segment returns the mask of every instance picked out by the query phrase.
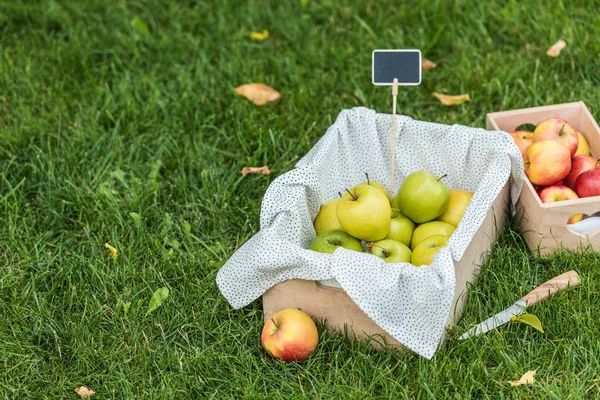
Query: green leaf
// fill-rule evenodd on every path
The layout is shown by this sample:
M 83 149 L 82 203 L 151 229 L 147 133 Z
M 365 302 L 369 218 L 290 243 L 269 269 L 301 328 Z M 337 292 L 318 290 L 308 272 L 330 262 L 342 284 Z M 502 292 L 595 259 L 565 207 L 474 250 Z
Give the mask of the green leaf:
M 138 226 L 139 226 L 141 222 L 141 218 L 139 214 L 134 212 L 130 212 L 129 214 L 132 219 L 133 219 L 135 224 Z
M 127 315 L 130 309 L 132 303 L 130 302 L 128 302 L 123 304 L 123 308 L 124 316 L 128 316 Z
M 125 178 L 125 172 L 123 171 L 119 168 L 117 168 L 117 169 L 111 172 L 110 173 L 109 175 L 114 178 L 116 179 L 125 186 L 127 186 Z
M 538 317 L 533 314 L 523 314 L 516 317 L 512 317 L 511 320 L 515 322 L 518 322 L 529 325 L 541 332 L 544 333 L 543 327 L 541 322 Z
M 305 8 L 310 4 L 310 0 L 299 0 L 300 4 L 303 8 Z
M 150 301 L 150 303 L 148 309 L 146 313 L 146 316 L 162 305 L 162 302 L 168 298 L 169 292 L 168 288 L 164 287 L 157 289 L 154 293 Z
M 131 25 L 134 26 L 137 31 L 142 34 L 147 35 L 149 34 L 149 30 L 146 24 L 143 22 L 139 16 L 135 16 L 131 21 Z
M 524 124 L 522 124 L 516 127 L 515 130 L 516 131 L 521 130 L 533 132 L 535 130 L 536 126 L 536 125 L 528 123 Z

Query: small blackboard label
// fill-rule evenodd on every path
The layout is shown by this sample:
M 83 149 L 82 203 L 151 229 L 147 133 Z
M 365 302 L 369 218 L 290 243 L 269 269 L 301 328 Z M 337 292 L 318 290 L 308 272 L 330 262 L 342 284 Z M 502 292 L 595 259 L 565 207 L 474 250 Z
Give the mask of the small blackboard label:
M 374 50 L 372 54 L 372 81 L 374 85 L 389 86 L 393 84 L 394 78 L 398 78 L 398 85 L 403 86 L 408 86 L 419 85 L 421 82 L 421 54 L 420 50 L 412 50 Z

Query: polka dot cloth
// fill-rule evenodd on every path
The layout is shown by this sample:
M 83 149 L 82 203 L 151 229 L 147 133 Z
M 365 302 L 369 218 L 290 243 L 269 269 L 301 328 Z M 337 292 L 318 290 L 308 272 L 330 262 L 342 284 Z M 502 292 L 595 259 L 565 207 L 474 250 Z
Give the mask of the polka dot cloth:
M 443 181 L 452 188 L 461 188 L 475 193 L 461 222 L 446 246 L 439 251 L 429 267 L 416 268 L 408 263 L 387 263 L 376 257 L 339 248 L 334 254 L 317 253 L 307 248 L 316 235 L 312 223 L 322 204 L 338 196 L 338 192 L 364 181 L 366 171 L 371 179 L 389 188 L 391 147 L 391 116 L 360 107 L 342 111 L 334 124 L 293 170 L 278 177 L 267 190 L 261 208 L 261 229 L 232 255 L 218 273 L 217 283 L 222 293 L 234 308 L 240 308 L 252 302 L 274 285 L 289 279 L 318 280 L 327 285 L 342 287 L 357 305 L 377 324 L 399 342 L 426 358 L 432 358 L 441 339 L 454 297 L 455 281 L 453 260 L 459 261 L 495 199 L 510 177 L 513 209 L 520 192 L 524 177 L 522 160 L 518 149 L 507 133 L 455 125 L 446 125 L 417 121 L 405 116 L 397 116 L 397 141 L 394 192 L 398 190 L 404 177 L 417 170 L 426 170 L 437 176 L 449 174 Z

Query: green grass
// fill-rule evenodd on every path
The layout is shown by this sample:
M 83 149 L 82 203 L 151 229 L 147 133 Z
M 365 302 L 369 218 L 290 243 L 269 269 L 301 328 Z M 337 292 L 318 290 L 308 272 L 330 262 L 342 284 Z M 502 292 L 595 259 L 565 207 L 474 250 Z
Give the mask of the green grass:
M 290 169 L 318 140 L 342 109 L 364 106 L 388 113 L 391 105 L 389 92 L 370 83 L 370 55 L 374 48 L 419 48 L 439 66 L 425 74 L 422 85 L 400 90 L 398 112 L 421 120 L 483 127 L 486 112 L 581 100 L 600 118 L 600 18 L 598 1 L 428 1 L 412 2 L 356 1 L 343 4 L 333 1 L 282 2 L 250 1 L 0 1 L 0 266 L 0 394 L 5 398 L 77 398 L 74 388 L 84 385 L 96 391 L 95 399 L 142 398 L 457 398 L 579 399 L 600 397 L 600 255 L 565 253 L 539 260 L 528 253 L 513 219 L 496 244 L 476 286 L 471 289 L 464 318 L 432 362 L 407 352 L 377 351 L 323 331 L 318 349 L 305 364 L 283 364 L 265 356 L 259 344 L 262 317 L 261 301 L 234 311 L 219 293 L 214 279 L 221 264 L 259 229 L 260 200 L 272 180 Z M 510 324 L 473 340 L 456 341 L 458 334 L 515 301 L 519 294 L 570 268 L 582 274 L 582 286 L 532 308 L 545 325 L 545 335 L 523 325 Z M 281 91 L 281 101 L 260 108 L 233 93 L 232 88 L 248 82 L 263 82 Z M 449 109 L 430 96 L 431 92 L 470 93 L 472 101 Z M 157 311 L 145 316 L 152 293 L 163 286 L 170 289 L 170 296 Z M 512 389 L 506 382 L 537 368 L 536 384 Z M 240 176 L 241 167 L 266 165 L 273 171 L 270 176 Z M 562 37 L 569 45 L 556 60 L 544 56 L 547 48 Z M 264 42 L 251 41 L 249 32 L 269 29 L 270 37 Z M 148 27 L 148 34 L 131 24 L 136 16 Z M 113 260 L 104 243 L 118 248 L 118 260 Z

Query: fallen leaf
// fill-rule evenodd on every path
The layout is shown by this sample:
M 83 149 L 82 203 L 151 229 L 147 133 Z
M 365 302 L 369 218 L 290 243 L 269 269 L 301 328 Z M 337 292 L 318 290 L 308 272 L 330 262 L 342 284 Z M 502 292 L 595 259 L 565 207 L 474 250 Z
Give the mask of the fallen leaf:
M 124 316 L 127 316 L 128 313 L 132 303 L 131 302 L 127 302 L 123 304 L 123 308 Z
M 147 35 L 149 34 L 149 30 L 147 26 L 142 20 L 139 16 L 135 16 L 131 21 L 131 25 L 140 33 Z
M 434 92 L 433 91 L 432 96 L 436 97 L 443 105 L 449 106 L 454 105 L 458 105 L 470 100 L 470 98 L 469 94 L 453 95 L 445 95 Z
M 536 373 L 537 369 L 535 370 L 528 371 L 517 381 L 509 381 L 510 385 L 513 386 L 519 386 L 525 384 L 533 384 L 534 382 L 534 376 Z
M 422 69 L 423 71 L 427 71 L 429 70 L 437 67 L 437 64 L 428 59 L 422 59 Z
M 533 314 L 521 314 L 523 315 L 515 316 L 511 317 L 511 321 L 523 323 L 531 326 L 541 332 L 544 333 L 543 327 L 541 322 L 538 317 Z
M 546 54 L 551 57 L 556 57 L 560 55 L 561 50 L 565 48 L 567 44 L 566 43 L 565 41 L 561 39 L 547 50 Z
M 247 84 L 236 87 L 234 91 L 238 94 L 245 97 L 253 102 L 258 105 L 263 105 L 269 102 L 275 101 L 280 98 L 280 93 L 265 84 L 259 83 L 250 83 L 252 84 Z
M 117 249 L 112 246 L 108 243 L 105 243 L 105 247 L 108 248 L 114 260 L 117 260 Z
M 154 292 L 154 293 L 150 301 L 150 303 L 147 311 L 146 316 L 162 305 L 162 302 L 167 299 L 169 295 L 169 291 L 167 287 L 163 287 L 158 289 Z
M 79 387 L 81 388 L 77 388 L 76 387 L 75 392 L 81 396 L 81 398 L 88 398 L 94 395 L 95 393 L 96 392 L 84 386 Z
M 270 174 L 269 168 L 266 165 L 262 167 L 245 167 L 241 170 L 242 175 L 254 174 L 261 174 L 266 175 Z
M 253 40 L 262 41 L 268 38 L 269 37 L 269 33 L 268 30 L 263 30 L 261 34 L 261 32 L 251 32 L 251 35 L 250 35 Z

